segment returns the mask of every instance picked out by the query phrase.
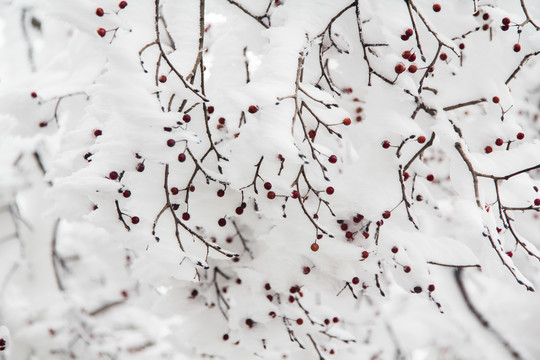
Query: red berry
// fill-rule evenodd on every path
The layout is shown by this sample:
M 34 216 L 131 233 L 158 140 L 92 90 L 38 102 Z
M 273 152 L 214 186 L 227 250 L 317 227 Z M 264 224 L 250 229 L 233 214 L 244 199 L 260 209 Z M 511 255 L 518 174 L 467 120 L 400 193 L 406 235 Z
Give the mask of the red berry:
M 392 247 L 391 252 L 392 250 L 392 253 L 396 254 L 399 250 L 397 246 L 393 246 L 395 247 Z
M 363 259 L 365 259 L 369 257 L 369 252 L 367 251 L 363 251 L 362 254 Z
M 363 235 L 365 239 L 369 238 L 369 233 L 365 231 L 361 234 Z
M 129 198 L 131 196 L 131 192 L 129 190 L 125 190 L 123 193 L 123 197 L 125 198 Z
M 134 215 L 131 219 L 132 224 L 138 224 L 140 220 L 139 217 L 135 216 Z
M 427 175 L 426 179 L 429 181 L 434 181 L 434 175 L 430 174 L 428 175 Z
M 384 219 L 388 219 L 391 215 L 390 211 L 385 211 L 382 215 L 382 216 Z
M 414 34 L 413 29 L 410 29 L 410 28 L 406 30 L 405 33 L 406 35 L 410 37 L 411 36 Z
M 179 193 L 179 189 L 176 187 L 172 187 L 170 191 L 173 195 L 177 195 Z
M 333 317 L 332 321 L 335 323 L 338 323 L 339 322 L 339 318 L 337 317 Z
M 272 310 L 269 314 L 270 317 L 275 318 L 276 317 L 276 313 L 273 311 Z
M 314 242 L 311 246 L 311 250 L 314 252 L 318 251 L 319 249 L 319 245 L 315 243 Z
M 242 207 L 237 207 L 235 210 L 236 214 L 238 215 L 242 215 L 244 210 Z
M 121 1 L 118 5 L 120 9 L 123 9 L 129 4 L 125 1 Z
M 390 142 L 386 140 L 384 142 L 383 140 L 382 146 L 384 149 L 388 149 L 390 146 Z
M 500 98 L 496 96 L 495 95 L 492 99 L 493 103 L 497 103 L 496 104 L 500 102 Z
M 428 291 L 431 292 L 433 292 L 435 290 L 435 286 L 432 284 L 431 283 L 428 287 Z
M 484 13 L 483 16 L 483 20 L 488 20 L 489 18 L 489 14 L 488 13 Z
M 293 303 L 295 300 L 294 296 L 290 295 L 288 298 L 288 301 L 291 303 Z
M 405 172 L 403 173 L 404 181 L 408 181 L 407 180 L 410 176 L 408 172 Z
M 97 31 L 97 32 L 100 37 L 104 37 L 106 34 L 106 30 L 103 28 L 99 28 Z
M 496 145 L 498 146 L 502 146 L 504 143 L 503 139 L 499 138 L 497 138 L 495 142 Z
M 330 163 L 336 163 L 337 161 L 337 157 L 335 155 L 331 155 L 328 160 L 329 160 Z
M 408 50 L 404 51 L 402 54 L 402 58 L 408 60 L 410 58 L 411 54 L 412 53 Z
M 448 57 L 446 53 L 441 53 L 439 57 L 441 58 L 439 59 L 443 61 L 447 60 Z
M 509 26 L 507 25 L 502 25 L 501 27 L 502 31 L 507 31 L 509 28 Z
M 505 253 L 510 257 L 513 257 L 513 252 L 509 251 Z
M 411 73 L 415 73 L 417 70 L 417 66 L 413 64 L 414 65 L 410 65 L 408 68 L 408 71 Z
M 167 77 L 165 75 L 161 75 L 159 78 L 159 82 L 164 83 L 167 81 Z
M 112 180 L 116 180 L 118 177 L 119 176 L 117 172 L 115 171 L 113 171 L 109 173 L 109 178 Z
M 223 197 L 225 193 L 225 191 L 221 189 L 220 188 L 217 192 L 217 196 L 219 197 Z
M 292 193 L 291 197 L 294 199 L 295 199 L 299 197 L 299 192 L 297 190 L 293 190 Z
M 36 92 L 31 92 L 31 97 L 33 98 L 37 98 L 37 96 L 38 96 Z
M 506 17 L 502 19 L 502 23 L 505 25 L 509 25 L 511 21 L 508 17 Z
M 315 130 L 311 130 L 308 132 L 308 136 L 312 139 L 314 139 L 316 135 L 316 131 Z
M 182 215 L 182 219 L 185 221 L 188 221 L 190 218 L 190 214 L 188 212 L 184 212 Z
M 408 61 L 411 62 L 412 62 L 416 60 L 416 54 L 412 54 L 409 58 Z
M 226 119 L 222 117 L 221 116 L 218 120 L 219 124 L 224 125 L 226 121 Z
M 419 286 L 415 286 L 417 287 L 414 287 L 413 291 L 416 293 L 420 293 L 422 292 L 422 288 Z
M 140 162 L 142 163 L 138 163 L 136 166 L 136 170 L 139 172 L 143 172 L 145 169 L 145 167 L 144 163 Z
M 487 154 L 491 153 L 493 150 L 494 149 L 490 146 L 486 146 L 485 149 L 484 149 Z
M 326 193 L 329 195 L 332 195 L 334 192 L 334 188 L 330 186 L 331 187 L 327 187 L 326 189 Z
M 351 124 L 351 120 L 350 118 L 346 118 L 343 120 L 343 124 L 347 126 Z
M 96 13 L 97 16 L 102 17 L 104 14 L 104 10 L 101 8 L 97 8 L 95 13 Z
M 417 195 L 416 198 L 417 201 L 422 201 L 423 199 L 422 195 Z
M 186 155 L 184 153 L 180 153 L 178 156 L 178 161 L 180 162 L 184 162 L 186 159 Z
M 465 47 L 465 44 L 463 43 L 462 42 L 459 46 L 459 47 L 462 51 Z
M 357 277 L 353 277 L 352 282 L 354 285 L 360 284 L 359 283 L 359 278 Z
M 306 266 L 304 267 L 303 268 L 303 272 L 305 275 L 309 274 L 311 270 L 310 267 Z
M 229 339 L 229 335 L 228 334 L 224 334 L 223 336 L 223 340 L 226 341 Z
M 483 30 L 485 31 L 489 29 L 489 24 L 484 24 L 482 27 Z
M 423 144 L 426 140 L 425 136 L 419 136 L 417 139 L 418 143 Z
M 211 114 L 214 112 L 214 107 L 212 106 L 208 106 L 207 111 L 210 115 Z
M 438 12 L 442 11 L 441 10 L 441 5 L 439 4 L 434 4 L 433 7 L 433 11 Z
M 48 124 L 48 122 L 44 121 L 43 121 L 39 123 L 39 127 L 46 127 Z
M 302 325 L 303 323 L 303 319 L 299 318 L 296 320 L 296 322 L 298 325 Z
M 405 34 L 403 34 L 402 33 L 401 38 L 403 41 L 407 41 L 409 38 L 410 37 Z
M 342 231 L 344 231 L 348 230 L 348 225 L 346 223 L 342 223 L 340 227 Z
M 170 139 L 168 140 L 167 141 L 167 146 L 172 147 L 174 147 L 176 142 L 174 139 Z
M 268 291 L 271 290 L 271 287 L 269 283 L 266 283 L 264 287 L 266 288 L 264 289 Z
M 221 218 L 218 220 L 218 224 L 220 227 L 224 227 L 226 224 L 226 220 L 225 218 Z
M 248 112 L 252 114 L 257 113 L 259 109 L 258 106 L 254 105 L 250 105 L 248 109 Z
M 345 235 L 347 239 L 353 239 L 354 235 L 352 232 L 348 231 L 347 231 Z
M 522 140 L 524 137 L 525 136 L 524 133 L 520 132 L 519 132 L 516 137 L 517 137 L 518 140 Z
M 102 130 L 98 129 L 96 129 L 93 134 L 94 134 L 95 137 L 101 136 L 102 134 Z
M 272 198 L 273 200 L 276 196 L 275 192 L 271 191 L 270 190 L 267 194 L 267 198 L 272 200 Z
M 405 273 L 409 273 L 411 270 L 410 266 L 404 266 L 403 270 L 404 270 Z
M 184 114 L 182 118 L 183 121 L 187 123 L 190 122 L 191 118 L 192 117 L 188 114 Z
M 264 188 L 267 190 L 271 190 L 272 186 L 273 185 L 269 182 L 265 182 L 264 184 Z
M 398 63 L 395 67 L 395 71 L 398 75 L 399 74 L 403 73 L 406 69 L 404 64 L 402 63 Z
M 248 319 L 245 320 L 245 324 L 249 327 L 252 328 L 254 326 L 254 322 L 253 320 L 248 318 Z
M 515 44 L 513 47 L 514 52 L 519 52 L 521 49 L 521 45 L 519 44 Z
M 540 198 L 539 200 L 538 198 L 534 200 L 535 207 L 536 206 L 540 206 Z

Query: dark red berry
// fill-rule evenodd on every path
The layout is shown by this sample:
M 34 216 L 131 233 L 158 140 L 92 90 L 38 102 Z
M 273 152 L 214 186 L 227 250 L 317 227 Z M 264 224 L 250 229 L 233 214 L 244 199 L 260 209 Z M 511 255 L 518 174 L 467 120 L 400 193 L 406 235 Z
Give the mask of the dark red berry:
M 415 288 L 413 289 L 415 293 L 420 293 L 422 292 L 422 288 L 419 286 L 415 286 L 417 287 L 413 287 Z
M 330 186 L 326 188 L 326 192 L 328 195 L 332 195 L 334 192 L 334 188 Z
M 273 200 L 276 196 L 275 192 L 271 191 L 270 190 L 267 194 L 267 198 L 272 200 L 272 198 Z
M 161 75 L 159 78 L 159 82 L 164 83 L 167 81 L 167 77 L 165 75 Z
M 176 143 L 177 142 L 173 139 L 168 139 L 167 142 L 167 146 L 172 147 L 174 147 Z
M 309 274 L 311 270 L 310 267 L 306 266 L 303 267 L 303 272 L 305 275 Z
M 403 73 L 406 69 L 404 64 L 402 63 L 398 63 L 395 67 L 395 71 L 398 75 L 399 74 Z
M 352 282 L 354 285 L 360 284 L 359 283 L 359 278 L 357 277 L 353 277 Z
M 405 33 L 406 35 L 410 37 L 411 36 L 414 34 L 413 29 L 410 29 L 410 28 L 406 30 Z
M 337 158 L 336 155 L 331 155 L 328 160 L 329 160 L 330 163 L 335 163 L 337 162 Z
M 524 133 L 520 132 L 519 132 L 516 137 L 517 137 L 518 140 L 522 140 L 524 137 L 525 136 Z
M 138 163 L 136 166 L 136 171 L 141 172 L 143 172 L 145 170 L 145 166 L 144 163 L 140 162 L 142 163 Z
M 434 175 L 432 174 L 428 174 L 430 175 L 427 175 L 426 179 L 431 182 L 432 181 L 434 181 Z
M 496 104 L 500 102 L 500 98 L 496 96 L 495 95 L 492 99 L 493 103 L 497 103 Z
M 185 221 L 188 221 L 190 218 L 190 214 L 188 212 L 184 212 L 182 215 L 182 219 Z
M 465 44 L 464 43 L 460 43 L 459 48 L 460 49 L 462 50 L 465 49 Z
M 540 198 L 539 200 L 538 198 L 534 200 L 535 207 L 536 206 L 540 206 Z
M 122 193 L 124 198 L 128 198 L 132 195 L 131 194 L 130 190 L 126 190 Z
M 338 323 L 339 322 L 339 318 L 337 317 L 333 317 L 332 321 L 335 323 Z
M 509 25 L 502 25 L 501 28 L 502 31 L 507 31 L 509 29 Z
M 369 257 L 369 252 L 367 251 L 363 251 L 362 254 L 362 258 L 365 259 Z
M 106 30 L 103 28 L 99 28 L 97 31 L 97 32 L 100 37 L 104 37 L 106 34 Z
M 391 212 L 387 210 L 388 211 L 383 212 L 382 216 L 384 219 L 388 219 L 391 215 Z
M 264 287 L 266 291 L 267 289 L 267 291 L 271 290 L 271 287 L 269 283 L 266 283 Z
M 184 162 L 186 159 L 186 155 L 184 153 L 180 153 L 178 156 L 178 161 L 180 162 Z
M 252 328 L 254 326 L 254 322 L 253 320 L 248 318 L 248 319 L 245 320 L 245 324 L 250 328 Z
M 319 245 L 315 243 L 314 242 L 311 246 L 311 250 L 314 252 L 318 251 L 319 249 Z
M 412 53 L 408 50 L 404 51 L 402 54 L 402 58 L 408 60 L 410 58 L 411 54 Z
M 383 140 L 382 146 L 384 149 L 388 149 L 390 146 L 390 142 L 386 140 L 384 142 Z
M 139 217 L 135 216 L 134 215 L 131 219 L 132 224 L 138 224 L 140 220 Z
M 170 191 L 172 195 L 177 195 L 179 193 L 179 189 L 176 187 L 172 187 Z
M 229 339 L 229 335 L 228 334 L 224 334 L 223 337 L 222 337 L 224 341 L 227 341 Z
M 217 196 L 219 197 L 223 197 L 225 193 L 225 191 L 221 189 L 220 188 L 217 192 Z
M 293 190 L 292 193 L 291 197 L 294 199 L 295 199 L 299 197 L 299 192 L 297 190 Z
M 257 113 L 259 109 L 258 106 L 254 105 L 250 105 L 248 109 L 248 112 L 252 114 Z
M 296 320 L 297 325 L 302 325 L 303 323 L 303 319 L 299 318 Z
M 439 4 L 434 4 L 433 7 L 433 11 L 438 12 L 442 11 L 441 10 L 441 5 Z
M 505 25 L 509 25 L 511 21 L 508 17 L 506 17 L 502 19 L 502 23 Z
M 431 283 L 428 287 L 428 291 L 431 292 L 433 292 L 435 290 L 435 286 L 432 284 Z
M 215 110 L 213 106 L 208 106 L 207 111 L 209 114 L 212 114 L 214 111 Z
M 269 182 L 265 182 L 264 184 L 264 188 L 267 190 L 271 190 L 272 186 L 273 185 Z
M 225 218 L 221 218 L 218 220 L 218 224 L 220 227 L 224 227 L 226 224 L 227 223 Z
M 113 171 L 109 173 L 109 177 L 111 180 L 115 180 L 117 179 L 119 175 L 116 171 Z
M 521 45 L 519 44 L 514 44 L 513 48 L 514 52 L 520 52 L 521 48 Z
M 235 210 L 236 214 L 238 215 L 242 215 L 244 210 L 241 206 L 239 208 L 238 206 Z
M 31 97 L 33 98 L 37 98 L 37 96 L 38 96 L 36 92 L 31 92 Z
M 447 60 L 448 57 L 446 53 L 441 53 L 439 57 L 441 58 L 439 59 L 443 61 Z
M 490 153 L 494 150 L 493 149 L 491 146 L 486 146 L 484 150 L 486 151 L 484 152 L 488 154 Z
M 408 71 L 411 73 L 415 73 L 417 70 L 417 66 L 413 64 L 414 65 L 410 65 L 408 68 Z
M 405 34 L 403 34 L 402 33 L 401 38 L 403 41 L 407 41 L 409 38 L 410 37 Z
M 104 10 L 101 8 L 97 8 L 95 13 L 96 13 L 97 16 L 102 17 L 104 14 Z
M 347 126 L 349 126 L 352 122 L 350 118 L 346 118 L 343 120 L 343 124 Z
M 409 57 L 408 61 L 411 62 L 415 61 L 416 60 L 416 56 L 417 55 L 413 54 Z
M 418 143 L 423 144 L 426 140 L 425 136 L 419 136 L 417 139 Z
M 410 266 L 404 266 L 403 270 L 404 270 L 405 273 L 409 273 L 411 270 Z
M 129 4 L 125 1 L 121 1 L 118 5 L 120 9 L 123 9 Z
M 498 146 L 502 146 L 504 143 L 503 139 L 499 138 L 497 138 L 495 142 L 496 145 Z
M 191 118 L 192 117 L 188 114 L 184 114 L 182 118 L 183 121 L 187 123 L 190 122 Z

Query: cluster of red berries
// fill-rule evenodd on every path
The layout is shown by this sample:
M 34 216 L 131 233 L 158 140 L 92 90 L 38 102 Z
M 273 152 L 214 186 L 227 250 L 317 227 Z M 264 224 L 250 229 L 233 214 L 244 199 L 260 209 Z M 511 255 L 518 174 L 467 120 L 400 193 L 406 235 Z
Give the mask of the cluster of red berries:
M 414 33 L 413 29 L 409 29 L 411 28 L 407 29 L 406 30 L 401 36 L 401 39 L 404 41 L 410 40 L 409 39 Z
M 96 9 L 95 14 L 99 17 L 105 16 L 104 15 L 105 13 L 102 7 Z M 104 37 L 108 31 L 103 28 L 99 28 L 97 31 L 97 32 L 100 37 Z M 129 4 L 125 1 L 120 1 L 118 5 L 118 6 L 120 9 L 124 9 Z

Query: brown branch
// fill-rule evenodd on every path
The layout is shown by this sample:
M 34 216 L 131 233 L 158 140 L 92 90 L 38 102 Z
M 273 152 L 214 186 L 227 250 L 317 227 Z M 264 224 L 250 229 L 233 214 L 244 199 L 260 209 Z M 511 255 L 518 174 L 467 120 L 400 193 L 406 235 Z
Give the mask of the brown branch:
M 492 333 L 495 337 L 504 347 L 511 355 L 515 359 L 519 360 L 523 359 L 519 352 L 495 329 L 492 326 L 488 321 L 479 311 L 474 305 L 471 300 L 470 296 L 467 291 L 463 279 L 463 268 L 458 268 L 454 273 L 457 284 L 463 298 L 468 308 L 474 316 L 486 330 Z
M 526 21 L 520 25 L 522 26 L 528 23 L 531 23 L 536 30 L 540 30 L 540 26 L 535 23 L 530 16 L 526 6 L 525 7 L 525 2 L 524 0 L 520 0 L 521 7 L 526 17 Z
M 251 17 L 264 27 L 267 29 L 270 28 L 270 25 L 263 22 L 262 19 L 267 18 L 268 20 L 268 15 L 266 14 L 262 16 L 259 16 L 255 15 L 241 5 L 237 2 L 233 0 L 227 0 L 230 4 L 234 5 L 240 9 L 240 10 L 246 14 Z
M 322 355 L 316 343 L 313 339 L 311 335 L 311 334 L 308 333 L 307 335 L 312 343 L 319 357 L 319 360 L 325 360 L 325 359 Z
M 530 58 L 534 56 L 536 56 L 540 54 L 540 51 L 536 51 L 538 52 L 527 54 L 522 60 L 518 66 L 512 73 L 505 82 L 506 85 L 508 85 L 510 81 L 516 77 L 517 73 L 521 70 L 523 66 L 528 60 Z
M 415 160 L 417 158 L 423 154 L 423 152 L 433 144 L 435 137 L 435 132 L 433 132 L 428 142 L 413 156 L 405 166 L 403 169 L 403 172 L 406 172 L 411 165 Z
M 464 268 L 475 267 L 481 269 L 481 265 L 478 264 L 464 265 L 445 264 L 432 261 L 427 261 L 428 264 L 430 264 L 444 267 L 459 268 Z
M 58 232 L 60 221 L 60 219 L 57 219 L 54 224 L 51 248 L 52 265 L 53 267 L 56 283 L 59 290 L 63 292 L 66 290 L 61 279 L 58 267 L 58 261 L 62 261 L 56 250 L 57 244 Z
M 488 101 L 484 98 L 482 98 L 480 99 L 461 103 L 443 108 L 444 111 L 449 111 L 454 110 L 459 108 L 477 104 L 480 103 Z
M 116 210 L 117 210 L 118 218 L 123 224 L 127 231 L 130 231 L 130 228 L 125 221 L 123 217 L 124 213 L 121 211 L 118 200 L 115 200 Z

